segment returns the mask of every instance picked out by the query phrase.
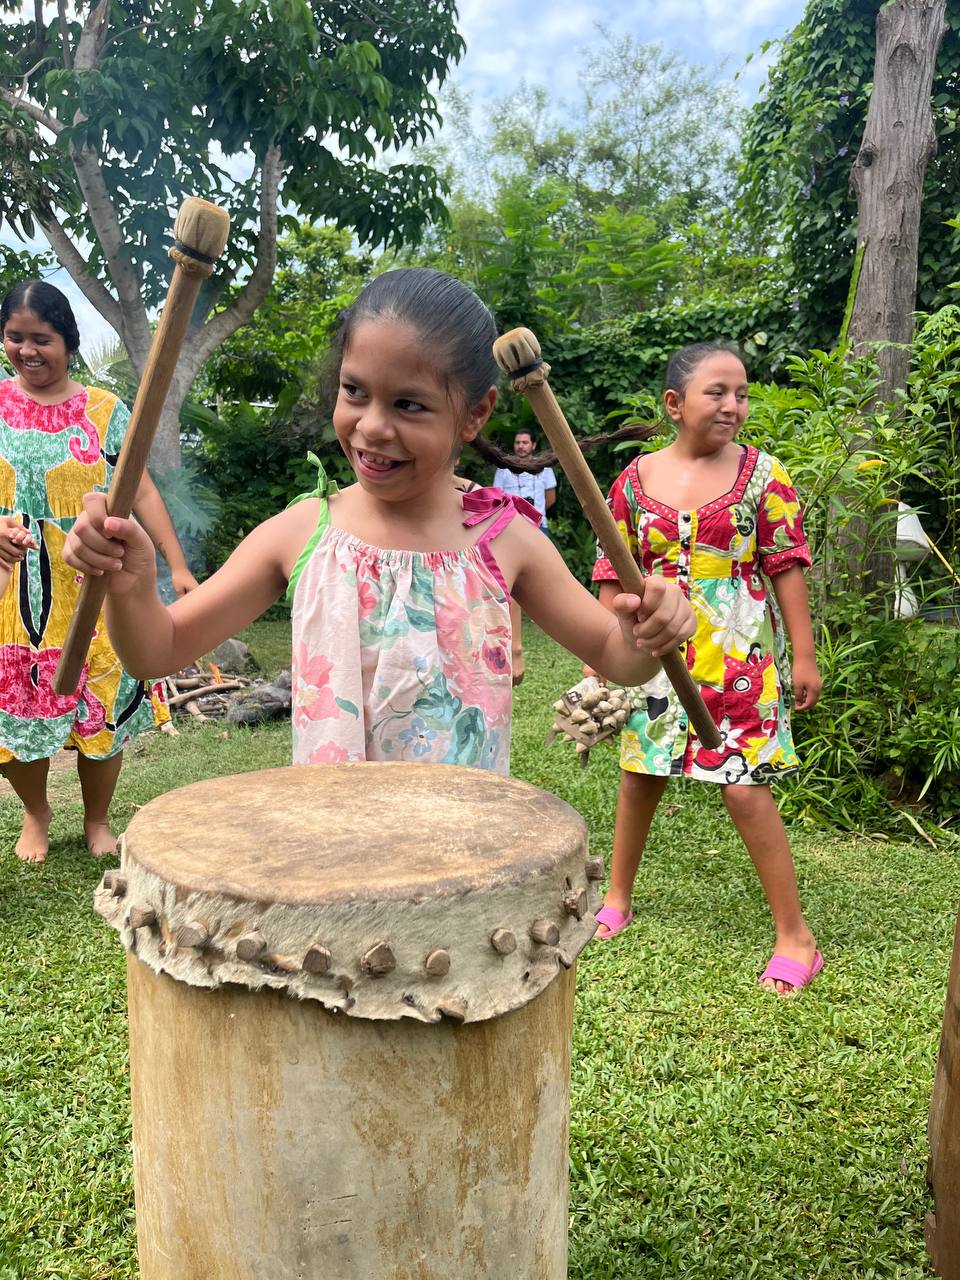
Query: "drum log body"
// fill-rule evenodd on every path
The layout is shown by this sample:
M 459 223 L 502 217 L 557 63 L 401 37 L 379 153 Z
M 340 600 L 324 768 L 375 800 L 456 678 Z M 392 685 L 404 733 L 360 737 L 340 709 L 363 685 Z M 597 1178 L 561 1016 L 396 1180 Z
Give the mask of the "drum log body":
M 587 855 L 584 821 L 560 800 L 521 782 L 472 769 L 394 764 L 295 767 L 195 784 L 157 799 L 139 812 L 126 832 L 121 870 L 107 873 L 96 895 L 96 908 L 119 929 L 127 948 L 135 1182 L 141 1280 L 562 1280 L 566 1276 L 569 1068 L 575 956 L 595 930 L 593 885 L 603 868 Z

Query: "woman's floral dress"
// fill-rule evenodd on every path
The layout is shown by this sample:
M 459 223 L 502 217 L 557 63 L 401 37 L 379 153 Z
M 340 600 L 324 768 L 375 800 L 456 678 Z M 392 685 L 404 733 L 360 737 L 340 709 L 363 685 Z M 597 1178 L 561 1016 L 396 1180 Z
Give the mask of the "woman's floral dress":
M 83 510 L 83 495 L 93 489 L 104 491 L 109 485 L 129 417 L 126 407 L 111 393 L 90 386 L 59 405 L 40 405 L 10 379 L 0 382 L 0 514 L 15 515 L 40 545 L 15 567 L 9 586 L 0 600 L 0 762 L 47 759 L 66 745 L 93 759 L 113 756 L 141 731 L 169 719 L 159 686 L 153 689 L 124 672 L 108 640 L 102 614 L 98 622 L 77 692 L 65 696 L 54 692 L 52 683 L 79 588 L 78 575 L 61 558 L 64 539 Z
M 785 693 L 790 687 L 783 627 L 764 580 L 782 571 L 811 564 L 797 495 L 781 462 L 747 445 L 736 482 L 727 493 L 693 511 L 678 511 L 644 494 L 635 459 L 613 483 L 608 502 L 623 537 L 644 571 L 676 580 L 690 600 L 697 617 L 697 631 L 685 650 L 687 665 L 724 740 L 719 751 L 703 749 L 691 731 L 684 711 L 663 671 L 633 693 L 634 712 L 621 735 L 621 769 L 636 773 L 682 776 L 723 783 L 758 784 L 798 769 Z M 594 582 L 617 578 L 611 563 L 599 553 L 593 574 Z
M 536 511 L 490 487 L 463 494 L 464 526 L 471 527 L 493 518 L 474 545 L 463 551 L 425 553 L 375 548 L 329 524 L 328 483 L 321 470 L 321 514 L 316 531 L 297 562 L 288 589 L 293 621 L 293 763 L 316 763 L 367 760 L 459 764 L 508 774 L 512 700 L 510 599 L 490 543 L 519 512 L 539 522 Z

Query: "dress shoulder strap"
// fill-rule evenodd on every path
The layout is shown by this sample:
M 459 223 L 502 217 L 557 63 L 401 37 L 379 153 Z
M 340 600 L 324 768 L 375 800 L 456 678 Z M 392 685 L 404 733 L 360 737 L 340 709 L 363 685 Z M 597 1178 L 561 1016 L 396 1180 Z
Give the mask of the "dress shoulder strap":
M 518 516 L 526 518 L 539 529 L 541 519 L 539 511 L 532 504 L 517 496 L 505 494 L 502 490 L 492 487 L 484 487 L 463 494 L 462 505 L 465 517 L 463 521 L 464 527 L 472 527 L 494 516 L 490 524 L 483 532 L 475 545 L 485 564 L 508 598 L 510 594 L 491 546 L 494 539 Z
M 310 498 L 315 497 L 320 499 L 320 509 L 316 526 L 300 554 L 291 573 L 285 597 L 287 603 L 292 607 L 296 587 L 303 570 L 329 524 L 329 507 L 327 499 L 332 494 L 338 492 L 338 485 L 328 477 L 320 460 L 314 453 L 308 451 L 307 457 L 318 469 L 317 485 L 313 490 L 297 496 L 289 503 L 288 507 Z

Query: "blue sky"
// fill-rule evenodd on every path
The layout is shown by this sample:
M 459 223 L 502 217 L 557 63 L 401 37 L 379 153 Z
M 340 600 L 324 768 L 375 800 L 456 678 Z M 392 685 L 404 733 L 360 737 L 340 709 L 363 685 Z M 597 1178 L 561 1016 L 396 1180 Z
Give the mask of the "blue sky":
M 586 51 L 603 43 L 597 27 L 601 22 L 615 35 L 631 34 L 640 43 L 658 42 L 687 60 L 712 69 L 718 78 L 729 82 L 739 70 L 738 86 L 746 102 L 756 98 L 769 59 L 758 54 L 763 41 L 784 36 L 800 19 L 805 5 L 799 0 L 742 0 L 734 6 L 727 0 L 629 0 L 622 6 L 602 6 L 591 0 L 460 0 L 460 29 L 467 43 L 467 52 L 453 75 L 453 82 L 471 96 L 476 111 L 511 92 L 522 81 L 547 88 L 554 102 L 576 98 L 578 68 Z M 74 287 L 64 271 L 53 278 L 69 295 L 74 303 L 85 349 L 112 338 L 113 332 Z
M 739 70 L 744 70 L 739 83 L 747 101 L 755 98 L 768 60 L 757 56 L 745 67 L 747 55 L 756 54 L 764 41 L 783 36 L 800 21 L 805 5 L 798 0 L 742 0 L 735 5 L 726 0 L 628 0 L 623 6 L 601 6 L 594 0 L 531 0 L 459 0 L 460 26 L 468 50 L 455 75 L 456 82 L 481 102 L 505 95 L 521 79 L 547 88 L 558 97 L 572 97 L 582 49 L 599 44 L 598 22 L 617 35 L 631 34 L 640 43 L 661 43 L 687 60 L 716 70 L 717 76 L 728 80 Z

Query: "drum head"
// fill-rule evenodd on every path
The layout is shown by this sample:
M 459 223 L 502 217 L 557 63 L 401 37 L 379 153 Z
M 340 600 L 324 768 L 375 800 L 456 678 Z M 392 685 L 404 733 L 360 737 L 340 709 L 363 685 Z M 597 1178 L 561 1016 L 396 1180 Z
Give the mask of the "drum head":
M 195 985 L 216 986 L 226 982 L 285 988 L 294 994 L 359 1017 L 480 1020 L 526 1004 L 576 955 L 595 930 L 592 889 L 600 869 L 586 858 L 586 829 L 582 818 L 563 801 L 528 784 L 477 769 L 395 763 L 295 767 L 215 779 L 172 791 L 140 809 L 124 836 L 121 872 L 108 872 L 96 895 L 97 910 L 119 928 L 128 947 L 153 968 Z

